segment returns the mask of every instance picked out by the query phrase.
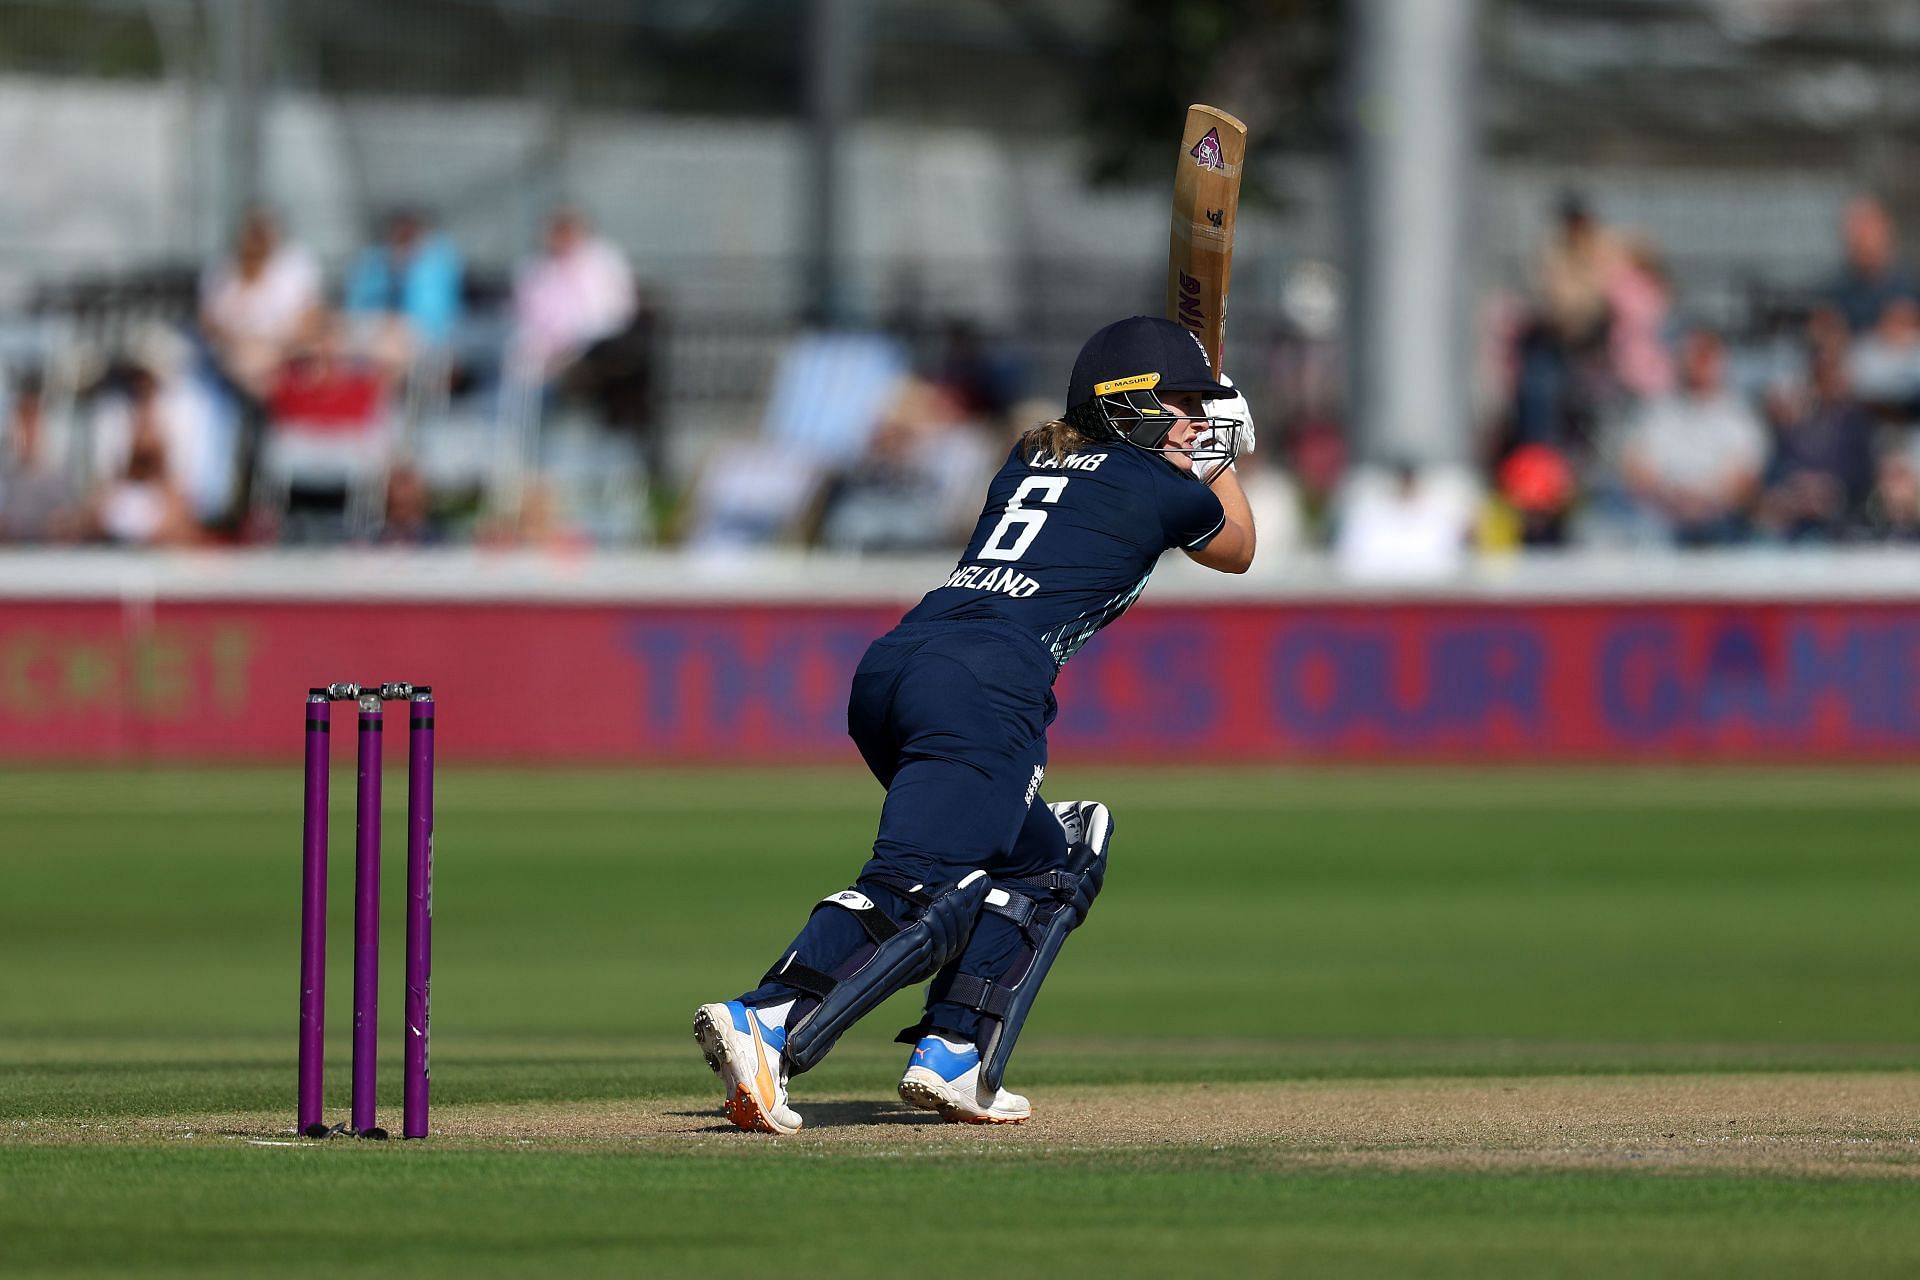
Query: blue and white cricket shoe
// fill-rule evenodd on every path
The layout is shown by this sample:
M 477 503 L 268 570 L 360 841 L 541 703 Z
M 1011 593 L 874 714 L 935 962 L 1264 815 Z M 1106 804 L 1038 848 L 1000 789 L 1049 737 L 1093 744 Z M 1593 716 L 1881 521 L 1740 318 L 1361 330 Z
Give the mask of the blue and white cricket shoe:
M 903 1100 L 918 1108 L 935 1111 L 950 1123 L 996 1124 L 1024 1123 L 1032 1111 L 1028 1099 L 1003 1088 L 988 1096 L 980 1079 L 981 1062 L 976 1045 L 951 1041 L 934 1033 L 922 1038 L 914 1050 L 897 1090 Z
M 731 1123 L 744 1130 L 790 1135 L 802 1128 L 802 1117 L 787 1105 L 788 1070 L 783 1057 L 786 1031 L 783 1020 L 768 1020 L 768 1011 L 750 1009 L 737 1000 L 703 1005 L 695 1012 L 694 1035 L 710 1068 L 719 1076 L 723 1087 L 723 1108 Z

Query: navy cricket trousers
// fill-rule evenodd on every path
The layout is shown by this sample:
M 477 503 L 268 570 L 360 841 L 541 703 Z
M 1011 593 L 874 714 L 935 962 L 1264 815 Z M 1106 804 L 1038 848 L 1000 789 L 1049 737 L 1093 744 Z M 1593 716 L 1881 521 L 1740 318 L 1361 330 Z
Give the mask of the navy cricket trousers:
M 1039 795 L 1047 759 L 1046 731 L 1057 710 L 1051 687 L 1054 668 L 1050 655 L 1023 629 L 999 622 L 935 622 L 899 626 L 870 646 L 853 679 L 848 712 L 850 734 L 874 776 L 887 788 L 872 855 L 856 883 L 896 920 L 912 915 L 911 903 L 868 877 L 876 871 L 943 890 L 978 868 L 998 883 L 1038 876 L 1065 866 L 1065 835 Z M 840 978 L 858 969 L 872 949 L 867 935 L 846 910 L 816 910 L 783 955 Z M 991 979 L 1003 976 L 1018 952 L 1018 928 L 999 915 L 983 913 L 956 971 Z M 937 1002 L 929 1007 L 925 1023 L 974 1039 L 980 1014 L 963 1006 Z M 777 1003 L 800 993 L 769 981 L 742 998 L 750 1005 Z

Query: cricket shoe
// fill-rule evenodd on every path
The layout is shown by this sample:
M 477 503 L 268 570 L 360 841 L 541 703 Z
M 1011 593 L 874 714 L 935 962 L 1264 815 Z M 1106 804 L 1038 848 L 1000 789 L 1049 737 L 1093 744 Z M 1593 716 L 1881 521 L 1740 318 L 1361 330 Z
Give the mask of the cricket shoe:
M 723 1108 L 729 1120 L 740 1129 L 788 1136 L 802 1128 L 802 1117 L 787 1105 L 787 1069 L 782 1053 L 786 1037 L 785 1026 L 765 1023 L 759 1013 L 736 1000 L 702 1005 L 695 1014 L 694 1035 L 710 1068 L 720 1077 L 724 1093 Z
M 897 1090 L 902 1099 L 917 1108 L 936 1111 L 949 1123 L 998 1124 L 1024 1123 L 1032 1111 L 1028 1099 L 1003 1088 L 989 1094 L 982 1083 L 980 1055 L 975 1045 L 950 1041 L 934 1033 L 919 1040 Z
M 1062 827 L 1069 846 L 1085 843 L 1103 857 L 1114 827 L 1110 811 L 1102 802 L 1057 802 L 1048 806 Z

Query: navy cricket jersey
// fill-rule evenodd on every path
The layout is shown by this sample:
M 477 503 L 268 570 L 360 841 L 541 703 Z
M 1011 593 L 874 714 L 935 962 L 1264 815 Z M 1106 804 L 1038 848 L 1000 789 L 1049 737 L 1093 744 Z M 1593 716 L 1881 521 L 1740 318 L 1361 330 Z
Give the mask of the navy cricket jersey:
M 1043 455 L 1027 462 L 1018 444 L 990 485 L 983 513 L 953 574 L 904 617 L 903 624 L 950 620 L 992 620 L 1012 623 L 1031 633 L 1051 652 L 1057 670 L 1099 629 L 1117 618 L 1141 594 L 1161 553 L 1170 548 L 1203 549 L 1224 526 L 1224 508 L 1210 488 L 1161 458 L 1117 440 L 1089 446 L 1058 459 Z

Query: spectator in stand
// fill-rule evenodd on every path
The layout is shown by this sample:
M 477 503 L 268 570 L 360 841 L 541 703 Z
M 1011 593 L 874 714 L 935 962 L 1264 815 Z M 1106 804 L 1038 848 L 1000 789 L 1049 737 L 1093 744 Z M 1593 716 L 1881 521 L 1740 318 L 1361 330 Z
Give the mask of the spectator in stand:
M 944 324 L 941 350 L 935 365 L 934 380 L 957 399 L 960 412 L 974 421 L 1005 423 L 1023 394 L 1024 372 L 1018 357 L 1003 344 L 989 341 L 973 321 L 957 317 Z
M 1612 374 L 1621 389 L 1639 401 L 1668 394 L 1674 386 L 1673 362 L 1667 346 L 1671 290 L 1665 266 L 1654 243 L 1644 236 L 1628 237 L 1604 281 L 1609 317 L 1609 346 Z
M 91 417 L 92 475 L 97 482 L 123 475 L 140 419 L 150 417 L 164 438 L 170 482 L 184 494 L 197 521 L 207 524 L 227 515 L 234 498 L 236 458 L 230 423 L 206 383 L 195 372 L 196 357 L 187 341 L 169 328 L 153 325 L 133 340 L 123 363 L 109 378 L 107 392 L 97 400 Z
M 444 530 L 434 510 L 430 491 L 419 469 L 403 461 L 392 468 L 385 483 L 385 509 L 377 540 L 386 545 L 420 547 L 438 545 L 444 540 Z
M 1832 539 L 1859 531 L 1864 521 L 1865 507 L 1875 482 L 1874 418 L 1851 392 L 1844 349 L 1819 347 L 1813 352 L 1810 389 L 1803 394 L 1782 400 L 1766 483 L 1757 511 L 1758 526 L 1768 535 L 1789 541 Z
M 979 485 L 993 472 L 994 452 L 977 423 L 969 421 L 960 400 L 948 388 L 911 377 L 859 456 L 826 480 L 817 535 L 819 545 L 838 550 L 884 553 L 953 549 L 962 546 L 973 523 Z
M 1348 451 L 1343 423 L 1325 408 L 1310 408 L 1288 426 L 1282 441 L 1281 465 L 1296 487 L 1302 525 L 1318 540 L 1324 541 L 1337 495 L 1348 469 Z
M 1876 471 L 1875 492 L 1868 505 L 1866 522 L 1868 531 L 1876 540 L 1903 543 L 1920 542 L 1920 470 L 1910 449 L 1901 448 L 1890 451 L 1880 458 Z
M 1471 487 L 1459 482 L 1461 478 L 1447 473 L 1424 474 L 1410 462 L 1398 462 L 1383 472 L 1363 469 L 1350 480 L 1343 495 L 1334 546 L 1335 561 L 1344 577 L 1357 581 L 1388 582 L 1435 581 L 1455 576 L 1465 568 L 1477 505 Z
M 1592 430 L 1594 372 L 1606 366 L 1610 313 L 1609 284 L 1614 280 L 1622 252 L 1617 237 L 1598 222 L 1581 196 L 1570 192 L 1560 201 L 1557 230 L 1542 251 L 1538 267 L 1539 311 L 1521 334 L 1513 420 L 1515 444 L 1540 443 L 1559 445 L 1587 439 Z
M 16 379 L 4 440 L 0 440 L 0 543 L 63 541 L 78 531 L 75 493 L 55 463 L 46 456 L 44 384 L 39 372 L 29 372 Z
M 1767 441 L 1763 423 L 1751 405 L 1726 385 L 1726 348 L 1718 332 L 1699 328 L 1686 335 L 1681 346 L 1679 392 L 1646 404 L 1631 425 L 1621 455 L 1622 479 L 1641 516 L 1681 546 L 1699 546 L 1732 541 L 1742 532 L 1742 517 L 1753 496 L 1766 460 Z
M 919 455 L 926 426 L 895 417 L 881 423 L 860 459 L 827 479 L 816 543 L 833 550 L 883 554 L 933 550 L 954 545 L 953 530 L 945 520 L 928 521 L 923 513 L 940 508 L 938 478 Z
M 666 436 L 662 428 L 661 400 L 655 375 L 656 349 L 661 339 L 662 318 L 644 297 L 638 297 L 627 322 L 614 333 L 591 342 L 566 369 L 563 378 L 563 391 L 590 404 L 603 426 L 612 431 L 633 436 L 637 442 L 649 482 L 660 485 L 667 476 Z
M 1913 271 L 1898 258 L 1895 228 L 1887 209 L 1878 199 L 1863 195 L 1850 200 L 1843 214 L 1841 231 L 1845 264 L 1827 290 L 1824 305 L 1840 313 L 1852 333 L 1861 333 L 1876 325 L 1891 300 L 1920 296 Z
M 201 327 L 228 377 L 248 396 L 263 398 L 276 370 L 294 344 L 301 339 L 322 301 L 321 274 L 313 256 L 300 246 L 286 242 L 274 217 L 259 208 L 247 214 L 238 233 L 233 259 L 211 270 L 202 283 Z
M 348 272 L 343 306 L 359 331 L 361 345 L 390 370 L 404 370 L 421 352 L 445 348 L 460 317 L 463 262 L 457 249 L 445 234 L 433 228 L 422 211 L 403 207 L 388 214 L 381 243 L 362 248 Z
M 1857 397 L 1885 421 L 1907 426 L 1920 417 L 1920 301 L 1909 297 L 1895 297 L 1887 303 L 1874 327 L 1849 348 L 1848 374 Z
M 126 455 L 120 471 L 100 488 L 89 509 L 88 530 L 94 537 L 122 545 L 162 547 L 186 546 L 198 542 L 201 536 L 185 492 L 174 480 L 169 466 L 167 436 L 162 419 L 156 385 L 149 374 L 136 373 L 131 402 L 130 433 Z
M 1524 547 L 1561 546 L 1567 542 L 1567 517 L 1576 496 L 1575 476 L 1562 455 L 1549 445 L 1531 444 L 1516 449 L 1501 462 L 1495 474 L 1497 498 L 1512 516 L 1512 541 Z
M 567 395 L 588 402 L 604 428 L 635 438 L 650 484 L 664 484 L 668 462 L 654 366 L 660 318 L 654 307 L 644 306 L 625 255 L 610 241 L 593 233 L 580 210 L 561 206 L 549 216 L 544 254 L 520 266 L 514 285 L 514 331 L 507 373 L 509 391 Z
M 1582 195 L 1570 192 L 1561 198 L 1558 231 L 1543 248 L 1538 269 L 1544 318 L 1556 338 L 1569 350 L 1586 350 L 1603 341 L 1610 318 L 1608 287 L 1623 251 L 1618 237 L 1598 221 Z
M 562 206 L 549 216 L 544 254 L 522 265 L 516 276 L 513 303 L 516 372 L 545 385 L 593 344 L 624 330 L 637 312 L 637 295 L 627 257 L 612 243 L 594 234 L 580 210 Z

